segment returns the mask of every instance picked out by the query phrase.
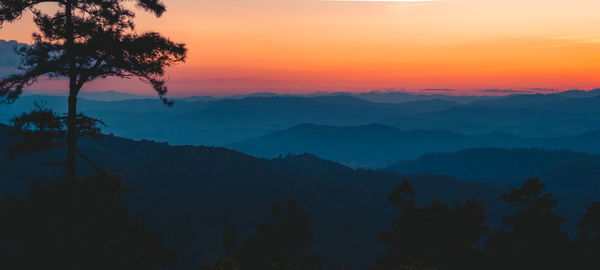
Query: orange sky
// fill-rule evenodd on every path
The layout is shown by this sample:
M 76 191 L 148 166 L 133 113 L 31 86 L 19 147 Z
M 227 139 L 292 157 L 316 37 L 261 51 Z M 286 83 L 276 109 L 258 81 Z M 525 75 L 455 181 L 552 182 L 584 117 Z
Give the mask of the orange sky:
M 477 89 L 540 88 L 568 89 L 600 87 L 600 15 L 600 0 L 448 0 L 413 2 L 365 1 L 358 2 L 299 0 L 165 0 L 168 10 L 160 20 L 140 13 L 137 21 L 139 30 L 156 30 L 178 41 L 186 42 L 190 50 L 188 63 L 170 69 L 169 80 L 172 95 L 230 94 L 263 91 L 294 93 L 321 91 L 363 91 L 386 88 L 405 89 L 444 88 L 460 89 L 454 94 L 475 93 Z M 22 22 L 5 26 L 0 31 L 0 38 L 30 42 L 32 29 L 30 16 L 25 16 Z M 138 83 L 109 80 L 91 84 L 87 90 L 117 90 L 141 93 L 149 90 Z

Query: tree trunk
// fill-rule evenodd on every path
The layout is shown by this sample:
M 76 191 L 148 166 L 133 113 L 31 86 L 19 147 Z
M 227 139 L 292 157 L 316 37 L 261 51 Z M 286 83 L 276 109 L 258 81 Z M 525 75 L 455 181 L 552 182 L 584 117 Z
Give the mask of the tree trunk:
M 74 181 L 76 180 L 77 152 L 77 93 L 78 95 L 76 72 L 74 62 L 73 48 L 74 42 L 74 34 L 72 14 L 72 1 L 67 1 L 65 5 L 66 9 L 66 52 L 68 60 L 69 76 L 69 93 L 68 104 L 67 127 L 67 179 Z
M 69 91 L 68 104 L 67 127 L 67 161 L 66 166 L 67 168 L 66 179 L 71 182 L 71 210 L 72 215 L 71 226 L 71 234 L 67 236 L 67 247 L 74 249 L 67 251 L 66 256 L 75 256 L 76 250 L 75 251 L 77 235 L 76 231 L 78 220 L 79 198 L 79 194 L 76 187 L 77 176 L 76 172 L 77 160 L 77 97 L 78 93 L 73 49 L 74 43 L 74 30 L 72 14 L 73 4 L 73 0 L 67 0 L 65 4 L 66 35 L 65 52 L 67 56 L 69 72 Z M 78 270 L 77 258 L 71 258 L 64 262 L 71 262 L 69 268 L 73 270 Z

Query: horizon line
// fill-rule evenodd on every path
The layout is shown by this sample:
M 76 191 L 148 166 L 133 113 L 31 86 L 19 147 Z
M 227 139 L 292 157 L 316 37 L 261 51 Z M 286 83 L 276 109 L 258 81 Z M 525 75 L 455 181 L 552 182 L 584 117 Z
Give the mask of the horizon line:
M 318 91 L 303 93 L 280 93 L 269 91 L 259 91 L 244 93 L 202 94 L 203 93 L 193 94 L 186 94 L 171 96 L 171 98 L 179 99 L 183 98 L 202 97 L 222 98 L 227 97 L 254 96 L 264 95 L 283 96 L 314 96 L 339 95 L 348 95 L 352 96 L 364 94 L 404 94 L 418 96 L 431 96 L 438 95 L 460 97 L 499 97 L 515 95 L 534 95 L 538 94 L 543 95 L 563 93 L 573 91 L 591 92 L 592 91 L 600 91 L 600 87 L 596 88 L 582 89 L 547 89 L 541 90 L 534 88 L 524 90 L 510 89 L 493 89 L 495 88 L 477 90 L 475 93 L 463 93 L 459 90 L 455 89 L 412 89 L 404 90 L 400 89 L 396 90 L 390 89 L 350 92 L 352 91 Z M 104 91 L 83 91 L 80 93 L 93 94 L 102 94 L 111 93 L 129 95 L 137 97 L 150 98 L 155 96 L 151 94 L 146 94 L 132 93 L 127 91 L 109 90 Z M 67 92 L 46 92 L 54 90 L 24 90 L 23 95 L 35 95 L 62 96 L 67 94 Z

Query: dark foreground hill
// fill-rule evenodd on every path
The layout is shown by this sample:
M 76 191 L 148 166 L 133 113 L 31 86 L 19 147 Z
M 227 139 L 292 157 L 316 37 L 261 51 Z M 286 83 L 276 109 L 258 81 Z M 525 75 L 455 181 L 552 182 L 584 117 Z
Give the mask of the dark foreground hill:
M 176 147 L 145 141 L 138 142 L 106 135 L 103 142 L 81 142 L 82 150 L 101 166 L 123 175 L 126 182 L 134 190 L 128 197 L 134 213 L 142 217 L 151 224 L 152 228 L 165 234 L 168 244 L 182 255 L 182 261 L 185 266 L 191 267 L 199 264 L 200 260 L 222 254 L 221 237 L 225 228 L 234 225 L 243 239 L 255 231 L 258 225 L 272 220 L 268 209 L 272 201 L 281 202 L 292 199 L 298 200 L 310 216 L 316 239 L 310 248 L 331 263 L 347 263 L 356 266 L 365 266 L 374 262 L 376 256 L 383 252 L 383 246 L 377 243 L 377 234 L 390 226 L 394 213 L 387 201 L 387 196 L 406 176 L 390 172 L 353 169 L 309 155 L 293 156 L 272 160 L 259 159 L 234 151 L 221 148 L 181 146 Z M 491 219 L 497 222 L 503 207 L 500 201 L 495 197 L 505 189 L 439 176 L 417 175 L 410 177 L 417 189 L 419 201 L 425 203 L 437 196 L 449 201 L 474 197 L 481 198 L 489 208 Z M 46 175 L 56 175 L 61 171 L 55 167 L 38 165 L 40 162 L 61 159 L 62 152 L 45 152 L 11 160 L 5 153 L 12 140 L 7 135 L 7 128 L 3 125 L 0 129 L 1 166 L 0 185 L 4 194 L 20 193 L 26 190 L 27 183 Z M 92 167 L 82 162 L 80 167 L 84 171 L 90 171 Z
M 221 242 L 224 228 L 235 226 L 243 239 L 255 231 L 258 225 L 272 220 L 268 210 L 272 201 L 281 202 L 292 199 L 297 200 L 311 218 L 315 241 L 308 247 L 329 262 L 336 264 L 349 264 L 356 268 L 372 264 L 385 248 L 376 241 L 378 233 L 389 228 L 395 213 L 387 201 L 388 194 L 407 176 L 392 172 L 354 169 L 310 155 L 289 156 L 271 160 L 255 158 L 238 152 L 222 148 L 182 146 L 174 146 L 146 141 L 134 141 L 106 135 L 103 142 L 82 141 L 80 148 L 101 166 L 121 174 L 133 191 L 128 197 L 133 213 L 147 221 L 155 231 L 164 233 L 168 245 L 182 255 L 182 269 L 195 269 L 201 260 L 224 254 Z M 437 197 L 450 202 L 474 197 L 483 200 L 491 224 L 499 224 L 501 216 L 507 214 L 505 205 L 496 197 L 506 191 L 506 187 L 461 181 L 448 176 L 413 175 L 408 177 L 414 182 L 419 203 L 426 203 Z M 4 154 L 13 141 L 7 134 L 7 127 L 0 126 L 0 163 L 2 167 L 0 174 L 0 186 L 5 194 L 18 193 L 26 190 L 27 183 L 46 175 L 56 175 L 61 172 L 57 168 L 37 165 L 41 162 L 62 159 L 61 152 L 45 152 L 11 160 Z M 559 212 L 577 220 L 585 202 L 561 201 Z M 90 171 L 91 167 L 81 161 L 81 171 Z

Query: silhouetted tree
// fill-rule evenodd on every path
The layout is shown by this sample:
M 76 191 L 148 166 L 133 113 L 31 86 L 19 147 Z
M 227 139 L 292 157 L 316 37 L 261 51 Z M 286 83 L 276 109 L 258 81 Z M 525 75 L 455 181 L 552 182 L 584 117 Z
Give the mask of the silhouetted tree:
M 313 234 L 310 230 L 310 222 L 309 218 L 300 208 L 299 204 L 295 201 L 288 201 L 283 207 L 275 202 L 271 207 L 271 211 L 276 221 L 276 226 L 264 224 L 260 225 L 256 233 L 243 243 L 237 259 L 243 269 L 282 270 L 309 270 L 321 269 L 321 260 L 304 250 L 305 246 L 313 239 Z
M 423 207 L 419 207 L 414 197 L 415 191 L 410 181 L 405 181 L 395 189 L 388 198 L 393 207 L 401 214 L 394 219 L 392 229 L 381 233 L 379 237 L 379 242 L 388 243 L 389 247 L 384 257 L 375 265 L 372 269 L 426 269 L 430 268 L 449 269 L 477 269 L 479 250 L 476 246 L 479 240 L 487 231 L 484 208 L 481 202 L 474 200 L 470 200 L 463 203 L 458 201 L 451 207 L 438 199 Z
M 585 239 L 589 239 L 600 240 L 600 202 L 595 202 L 588 206 L 583 214 L 582 218 L 579 223 L 576 224 L 580 238 Z
M 486 241 L 487 250 L 492 257 L 488 269 L 568 269 L 566 262 L 569 257 L 569 248 L 570 242 L 566 234 L 560 228 L 567 220 L 553 212 L 557 202 L 552 198 L 552 194 L 546 191 L 546 186 L 536 177 L 525 182 L 521 188 L 511 188 L 510 192 L 501 196 L 507 204 L 519 210 L 514 216 L 503 216 L 505 229 L 495 230 Z
M 25 11 L 30 10 L 34 16 L 34 22 L 40 30 L 33 34 L 34 45 L 19 49 L 19 53 L 22 57 L 20 68 L 23 72 L 0 80 L 0 96 L 5 97 L 5 102 L 12 102 L 20 96 L 24 87 L 32 85 L 42 76 L 53 78 L 65 77 L 69 79 L 68 113 L 65 119 L 67 129 L 66 133 L 67 159 L 65 164 L 67 169 L 67 179 L 75 180 L 76 176 L 78 124 L 87 120 L 77 112 L 77 96 L 84 85 L 93 80 L 111 77 L 126 78 L 136 77 L 150 84 L 166 104 L 171 104 L 165 97 L 167 90 L 163 76 L 165 67 L 185 60 L 186 50 L 184 44 L 175 43 L 155 32 L 151 32 L 139 34 L 134 31 L 134 12 L 126 7 L 127 0 L 0 0 L 0 27 L 3 23 L 17 21 Z M 167 10 L 161 0 L 135 0 L 137 5 L 159 17 Z M 60 8 L 54 15 L 45 14 L 38 5 L 44 3 L 56 3 Z
M 600 269 L 600 260 L 597 259 L 600 254 L 600 202 L 594 202 L 586 208 L 581 220 L 575 225 L 578 231 L 579 237 L 577 241 L 577 260 L 579 268 L 578 269 Z
M 140 219 L 130 217 L 129 208 L 122 197 L 129 191 L 123 183 L 120 177 L 105 171 L 83 177 L 81 181 L 71 181 L 63 177 L 52 181 L 40 181 L 33 184 L 25 199 L 11 197 L 0 200 L 0 268 L 5 269 L 124 269 L 164 269 L 174 265 L 177 260 L 176 254 L 164 246 L 162 237 L 149 231 L 147 225 Z M 75 190 L 81 195 L 76 205 L 76 211 L 72 211 L 72 199 L 70 195 L 71 190 Z
M 21 115 L 10 120 L 13 126 L 12 135 L 19 138 L 16 144 L 9 149 L 9 153 L 11 157 L 29 154 L 38 151 L 49 150 L 58 147 L 65 147 L 67 140 L 66 132 L 67 126 L 67 117 L 57 115 L 54 111 L 44 108 L 43 105 L 35 104 L 35 109 L 30 112 L 21 114 Z M 91 118 L 79 114 L 77 124 L 77 138 L 87 137 L 93 139 L 102 140 L 101 130 L 98 124 L 104 124 L 99 120 Z M 77 152 L 79 156 L 91 162 L 79 149 Z M 51 162 L 60 165 L 66 165 L 64 162 L 58 161 Z

